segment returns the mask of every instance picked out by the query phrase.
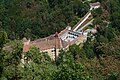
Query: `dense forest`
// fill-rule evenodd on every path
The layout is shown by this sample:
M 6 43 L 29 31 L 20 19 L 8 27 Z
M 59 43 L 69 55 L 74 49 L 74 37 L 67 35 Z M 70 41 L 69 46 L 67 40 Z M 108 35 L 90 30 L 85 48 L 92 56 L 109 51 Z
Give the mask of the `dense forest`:
M 72 26 L 74 26 L 80 18 L 81 17 L 89 10 L 89 6 L 86 2 L 86 4 L 81 3 L 83 2 L 79 0 L 72 1 L 70 0 L 9 0 L 11 1 L 5 0 L 0 0 L 0 20 L 1 18 L 0 22 L 1 28 L 7 32 L 10 39 L 20 39 L 24 37 L 33 38 L 39 38 L 47 36 L 52 34 L 58 31 L 58 32 L 62 30 L 69 24 Z
M 25 64 L 21 64 L 21 59 L 22 59 L 21 55 L 23 50 L 23 44 L 20 40 L 24 37 L 35 39 L 45 37 L 49 35 L 53 34 L 57 31 L 59 32 L 65 28 L 68 24 L 73 27 L 85 14 L 89 9 L 89 4 L 90 2 L 84 0 L 0 0 L 0 79 L 3 80 L 120 80 L 120 66 L 119 68 L 120 62 L 120 0 L 92 0 L 91 2 L 95 2 L 99 1 L 101 3 L 101 7 L 92 11 L 92 14 L 94 18 L 94 21 L 92 27 L 97 27 L 97 33 L 94 37 L 94 39 L 92 36 L 88 37 L 87 41 L 83 44 L 76 45 L 76 44 L 69 46 L 69 48 L 65 50 L 61 50 L 58 58 L 57 61 L 52 61 L 48 55 L 47 53 L 40 52 L 38 48 L 34 47 L 35 46 L 31 47 L 29 51 L 25 53 L 25 57 L 26 56 L 32 61 L 28 62 L 27 63 L 27 59 Z

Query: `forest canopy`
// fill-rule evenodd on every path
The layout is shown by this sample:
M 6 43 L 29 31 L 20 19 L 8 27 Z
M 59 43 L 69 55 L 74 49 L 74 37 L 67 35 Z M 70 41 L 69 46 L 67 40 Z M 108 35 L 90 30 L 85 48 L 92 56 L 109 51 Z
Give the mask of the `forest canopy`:
M 31 38 L 40 38 L 45 37 L 54 33 L 57 31 L 59 32 L 62 30 L 69 24 L 73 27 L 77 22 L 89 9 L 89 5 L 86 3 L 83 4 L 82 1 L 78 0 L 72 0 L 74 1 L 68 0 L 8 0 L 0 0 L 0 28 L 4 30 L 8 33 L 8 37 L 11 39 L 20 39 L 24 37 Z
M 120 62 L 120 0 L 91 0 L 91 2 L 95 2 L 99 1 L 101 3 L 101 7 L 97 9 L 91 11 L 94 19 L 93 23 L 94 24 L 89 26 L 93 28 L 97 27 L 96 28 L 97 32 L 95 35 L 88 34 L 87 39 L 87 41 L 78 45 L 75 44 L 70 46 L 66 49 L 58 51 L 60 52 L 60 53 L 56 61 L 54 61 L 50 58 L 46 52 L 42 52 L 37 48 L 34 46 L 31 47 L 28 52 L 23 53 L 23 44 L 20 40 L 24 37 L 32 39 L 32 40 L 45 37 L 55 33 L 56 31 L 59 32 L 65 28 L 68 24 L 72 27 L 89 11 L 89 4 L 88 0 L 0 0 L 0 80 L 120 80 L 120 66 L 119 68 Z M 24 60 L 22 54 L 24 54 Z

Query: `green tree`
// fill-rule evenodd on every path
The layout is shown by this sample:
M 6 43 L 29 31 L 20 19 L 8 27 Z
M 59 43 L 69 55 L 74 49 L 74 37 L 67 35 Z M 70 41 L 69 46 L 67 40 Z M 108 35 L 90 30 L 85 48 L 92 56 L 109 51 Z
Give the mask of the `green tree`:
M 58 58 L 57 64 L 58 68 L 58 69 L 54 74 L 54 79 L 52 80 L 80 80 L 78 79 L 83 80 L 90 80 L 91 79 L 89 74 L 85 71 L 84 66 L 82 64 L 78 64 L 76 61 L 76 55 L 79 55 L 80 50 L 79 47 L 80 49 L 79 45 L 74 45 L 70 46 L 68 50 L 62 50 Z
M 44 63 L 40 64 L 37 64 L 33 62 L 32 63 L 28 64 L 30 63 L 27 63 L 23 66 L 25 67 L 20 67 L 19 70 L 19 79 L 22 80 L 45 80 L 43 79 L 48 80 L 53 80 L 54 75 L 53 75 L 56 70 L 57 70 L 56 66 L 52 64 L 46 65 L 42 64 Z
M 0 31 L 0 52 L 1 50 L 3 47 L 3 46 L 6 42 L 8 38 L 7 35 L 7 33 L 3 31 Z
M 20 63 L 22 57 L 21 56 L 23 46 L 21 42 L 19 41 L 15 41 L 17 40 L 13 41 L 12 41 L 6 44 L 3 50 L 4 51 L 2 51 L 0 56 L 2 56 L 2 62 L 1 60 L 2 66 L 1 64 L 2 70 L 1 78 L 2 77 L 3 77 L 10 80 L 18 80 L 18 67 Z
M 61 64 L 58 69 L 58 72 L 57 70 L 54 76 L 54 79 L 52 80 L 91 80 L 90 76 L 84 71 L 84 66 L 80 64 L 74 63 L 70 64 L 72 65 L 65 64 Z
M 103 12 L 101 8 L 98 8 L 94 10 L 93 9 L 92 14 L 94 18 L 99 16 L 100 18 L 100 16 Z
M 40 64 L 43 63 L 47 63 L 51 61 L 51 60 L 47 53 L 40 52 L 40 50 L 39 49 L 35 47 L 31 47 L 30 49 L 26 54 L 27 57 L 31 59 L 31 61 L 34 61 L 32 62 Z
M 63 64 L 64 63 L 69 64 L 74 63 L 74 58 L 72 54 L 70 52 L 62 50 L 59 55 L 58 59 L 57 60 L 57 65 Z
M 70 46 L 68 52 L 70 52 L 73 56 L 76 61 L 77 57 L 78 56 L 79 56 L 81 52 L 80 47 L 80 45 L 73 44 L 75 45 Z
M 53 73 L 58 69 L 56 67 L 52 62 L 50 58 L 47 53 L 43 53 L 39 51 L 39 49 L 35 47 L 31 47 L 29 51 L 27 52 L 25 56 L 27 56 L 31 62 L 30 62 L 23 64 L 23 67 L 20 67 L 19 70 L 19 79 L 22 80 L 26 80 L 24 79 L 29 80 L 44 80 L 42 79 L 48 80 L 52 80 L 54 76 Z
M 84 50 L 87 58 L 91 58 L 95 57 L 94 49 L 94 45 L 92 44 L 94 44 L 91 40 L 91 38 L 88 38 L 86 42 L 83 47 Z

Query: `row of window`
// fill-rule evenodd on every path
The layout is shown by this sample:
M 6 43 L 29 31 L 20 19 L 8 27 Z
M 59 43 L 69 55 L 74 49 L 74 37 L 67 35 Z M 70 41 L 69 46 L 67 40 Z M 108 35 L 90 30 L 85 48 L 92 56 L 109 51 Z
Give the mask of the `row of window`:
M 67 33 L 78 37 L 80 35 L 70 32 Z

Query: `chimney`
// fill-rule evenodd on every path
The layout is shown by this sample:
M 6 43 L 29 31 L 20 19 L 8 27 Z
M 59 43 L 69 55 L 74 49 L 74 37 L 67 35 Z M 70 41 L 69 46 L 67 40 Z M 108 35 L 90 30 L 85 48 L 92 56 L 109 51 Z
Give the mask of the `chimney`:
M 29 45 L 30 41 L 30 39 L 25 42 L 24 41 L 24 45 Z
M 68 26 L 66 28 L 67 30 L 71 30 L 71 27 L 68 23 Z

